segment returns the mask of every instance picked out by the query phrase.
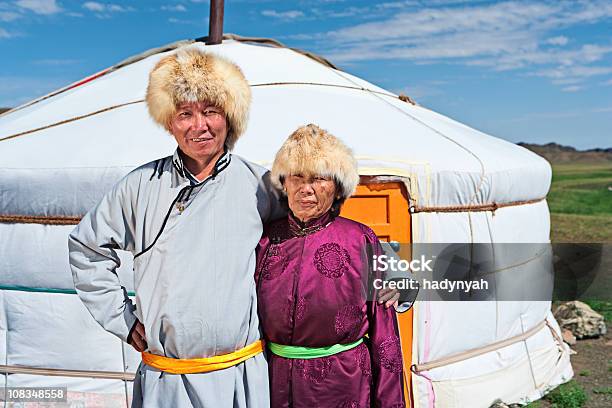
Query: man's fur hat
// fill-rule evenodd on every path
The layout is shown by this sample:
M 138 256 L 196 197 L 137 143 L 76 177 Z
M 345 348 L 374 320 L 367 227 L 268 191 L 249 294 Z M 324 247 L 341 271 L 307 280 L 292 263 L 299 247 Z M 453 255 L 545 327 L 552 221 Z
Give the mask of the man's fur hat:
M 176 108 L 180 103 L 204 101 L 211 103 L 224 110 L 228 121 L 228 131 L 226 143 L 231 150 L 236 142 L 246 129 L 251 98 L 251 90 L 240 68 L 235 64 L 220 56 L 193 48 L 187 48 L 179 51 L 160 60 L 150 73 L 146 97 L 147 106 L 150 114 L 157 123 L 167 129 L 171 119 L 176 112 Z
M 326 131 L 313 124 L 310 124 L 299 128 L 290 135 L 277 153 L 272 167 L 271 179 L 277 188 L 282 189 L 282 180 L 292 174 L 315 175 L 332 178 L 336 181 L 342 201 L 353 194 L 359 182 L 359 178 L 356 161 L 353 156 L 352 152 L 342 141 Z

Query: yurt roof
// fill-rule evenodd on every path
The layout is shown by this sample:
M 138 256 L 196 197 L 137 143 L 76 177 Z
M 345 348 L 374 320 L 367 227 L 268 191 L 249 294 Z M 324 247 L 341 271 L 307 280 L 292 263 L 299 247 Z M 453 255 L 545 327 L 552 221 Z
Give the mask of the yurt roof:
M 549 191 L 550 167 L 544 159 L 512 143 L 485 134 L 421 106 L 410 103 L 390 92 L 292 49 L 229 39 L 220 44 L 209 46 L 199 42 L 181 42 L 177 46 L 196 47 L 223 55 L 239 64 L 252 88 L 253 101 L 247 133 L 237 142 L 235 153 L 268 167 L 283 140 L 297 127 L 307 123 L 315 123 L 343 139 L 355 152 L 362 175 L 384 175 L 403 178 L 407 183 L 413 204 L 425 206 L 481 205 L 491 203 L 508 203 L 541 199 Z M 171 154 L 175 147 L 174 139 L 150 119 L 143 101 L 149 72 L 157 61 L 177 47 L 171 45 L 120 65 L 0 116 L 0 184 L 5 198 L 0 205 L 0 214 L 45 215 L 81 215 L 120 177 L 138 165 Z M 84 191 L 87 197 L 74 202 L 75 193 Z M 29 204 L 32 196 L 41 198 Z

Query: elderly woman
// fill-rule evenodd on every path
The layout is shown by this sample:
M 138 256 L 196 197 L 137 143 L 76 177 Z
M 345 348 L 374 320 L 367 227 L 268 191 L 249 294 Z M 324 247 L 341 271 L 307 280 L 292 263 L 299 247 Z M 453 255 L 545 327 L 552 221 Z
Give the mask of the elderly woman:
M 269 366 L 272 407 L 403 407 L 402 359 L 395 312 L 372 300 L 377 298 L 370 281 L 378 274 L 371 267 L 372 255 L 381 253 L 382 249 L 374 232 L 367 226 L 338 216 L 342 203 L 353 193 L 359 180 L 355 162 L 349 149 L 338 139 L 313 124 L 299 128 L 292 134 L 277 153 L 272 170 L 272 181 L 284 190 L 290 211 L 288 216 L 267 225 L 259 245 L 256 275 L 260 318 L 267 343 L 271 352 Z
M 143 361 L 135 378 L 133 400 L 134 407 L 269 407 L 268 370 L 260 337 L 254 276 L 257 244 L 262 234 L 264 221 L 270 221 L 278 202 L 276 191 L 267 181 L 266 170 L 229 152 L 246 128 L 251 95 L 249 86 L 238 66 L 219 56 L 189 47 L 162 58 L 150 74 L 146 100 L 151 117 L 173 136 L 179 146 L 173 155 L 150 162 L 130 172 L 84 218 L 69 237 L 70 259 L 76 290 L 93 317 L 106 329 L 142 352 Z M 130 299 L 115 273 L 120 261 L 117 250 L 129 251 L 134 257 L 135 306 Z

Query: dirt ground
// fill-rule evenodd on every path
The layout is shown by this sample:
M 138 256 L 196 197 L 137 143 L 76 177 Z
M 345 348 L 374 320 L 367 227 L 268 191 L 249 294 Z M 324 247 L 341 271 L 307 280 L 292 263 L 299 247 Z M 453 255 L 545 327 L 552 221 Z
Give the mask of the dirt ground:
M 580 340 L 571 348 L 578 353 L 571 356 L 571 361 L 574 372 L 574 380 L 583 388 L 586 393 L 588 398 L 583 408 L 608 408 L 612 407 L 612 325 L 609 321 L 607 325 L 608 330 L 606 335 L 597 339 L 590 339 Z M 548 400 L 541 400 L 537 406 L 540 408 L 548 408 L 553 406 Z
M 579 340 L 572 348 L 578 354 L 571 356 L 571 362 L 575 375 L 574 379 L 583 387 L 587 394 L 588 399 L 584 407 L 591 408 L 608 408 L 612 407 L 612 361 L 612 324 L 608 321 L 607 330 L 607 334 L 597 339 L 591 339 Z

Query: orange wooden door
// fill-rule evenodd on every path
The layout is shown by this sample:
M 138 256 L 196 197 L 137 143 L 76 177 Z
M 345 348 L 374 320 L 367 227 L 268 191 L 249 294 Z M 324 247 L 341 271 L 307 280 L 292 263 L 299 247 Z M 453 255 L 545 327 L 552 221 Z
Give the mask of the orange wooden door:
M 403 244 L 411 243 L 410 217 L 408 200 L 402 183 L 376 183 L 374 184 L 360 184 L 354 195 L 345 202 L 340 215 L 368 225 L 377 235 L 381 241 L 396 241 Z M 403 313 L 397 314 L 402 348 L 405 381 L 404 388 L 408 407 L 412 406 L 411 379 L 411 373 L 410 369 L 412 357 L 413 317 L 413 309 Z M 403 245 L 400 255 L 402 259 L 409 259 L 409 246 Z

